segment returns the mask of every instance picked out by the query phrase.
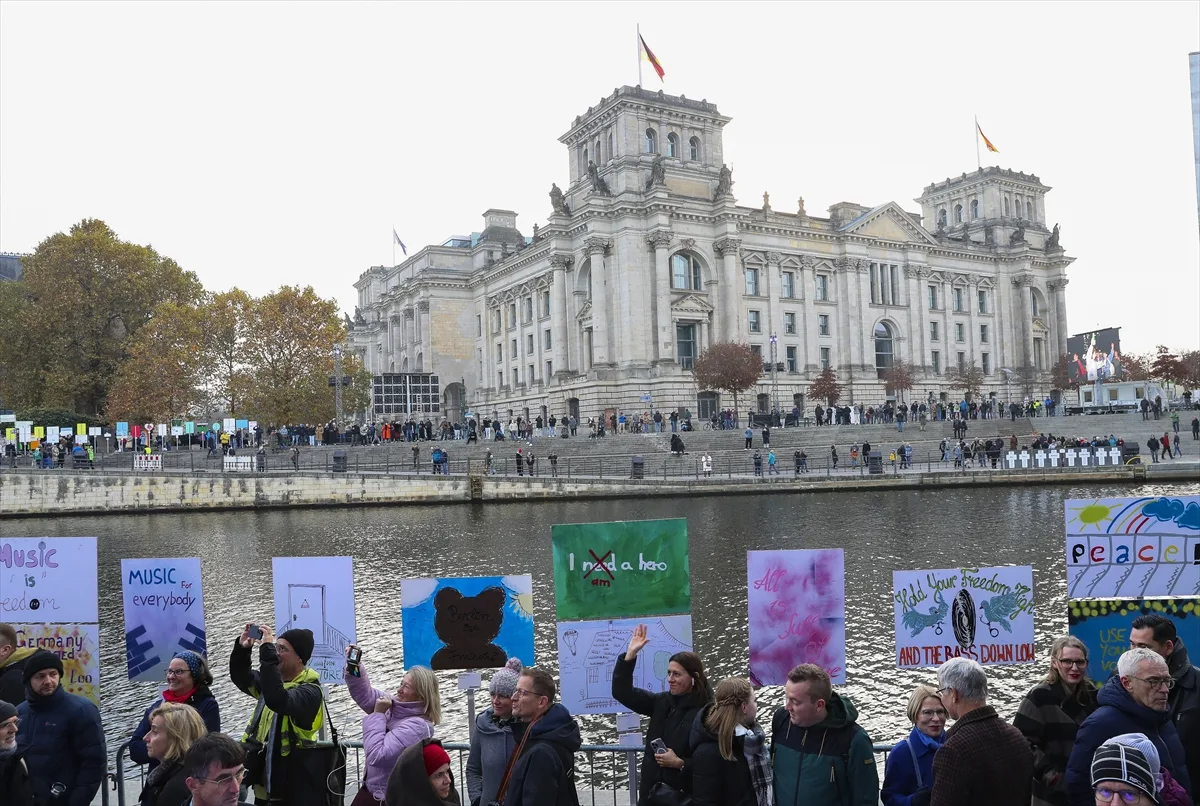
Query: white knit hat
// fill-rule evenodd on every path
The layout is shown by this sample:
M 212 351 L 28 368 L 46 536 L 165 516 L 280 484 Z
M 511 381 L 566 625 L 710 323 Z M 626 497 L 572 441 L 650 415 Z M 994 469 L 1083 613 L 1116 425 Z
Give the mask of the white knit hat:
M 1128 733 L 1119 735 L 1107 740 L 1102 744 L 1120 744 L 1137 749 L 1142 752 L 1151 767 L 1154 776 L 1156 792 L 1162 791 L 1163 785 L 1163 778 L 1161 772 L 1161 760 L 1156 746 L 1146 735 L 1139 733 Z

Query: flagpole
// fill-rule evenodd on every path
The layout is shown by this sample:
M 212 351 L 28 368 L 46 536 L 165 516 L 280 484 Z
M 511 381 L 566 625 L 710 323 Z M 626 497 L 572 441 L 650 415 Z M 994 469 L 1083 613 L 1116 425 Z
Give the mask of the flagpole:
M 395 267 L 396 263 L 395 258 L 396 234 L 395 229 L 393 225 L 393 238 L 391 239 L 392 245 L 392 267 Z
M 642 50 L 640 32 L 640 23 L 638 23 L 636 30 L 637 44 L 636 42 L 637 50 L 638 78 L 638 82 L 639 88 L 642 84 Z
M 981 171 L 981 158 L 979 145 L 980 135 L 980 130 L 978 124 L 977 116 L 975 116 L 975 129 L 973 133 L 976 147 L 977 157 L 977 168 Z

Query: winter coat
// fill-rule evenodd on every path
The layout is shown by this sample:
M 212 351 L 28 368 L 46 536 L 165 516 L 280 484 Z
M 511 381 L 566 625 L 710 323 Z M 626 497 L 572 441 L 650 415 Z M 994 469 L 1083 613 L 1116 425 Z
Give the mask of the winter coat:
M 49 801 L 51 784 L 61 782 L 66 788 L 65 798 L 58 799 L 65 806 L 89 806 L 102 784 L 106 770 L 106 763 L 100 714 L 95 705 L 85 698 L 69 693 L 60 685 L 52 695 L 43 697 L 28 690 L 26 701 L 18 706 L 19 728 L 16 741 L 28 767 L 36 798 L 40 802 Z
M 32 647 L 16 648 L 4 664 L 0 666 L 0 701 L 4 701 L 16 706 L 25 700 L 25 685 L 23 679 L 23 674 L 25 662 L 37 649 Z
M 574 769 L 574 754 L 582 744 L 579 726 L 564 706 L 555 703 L 535 724 L 520 722 L 513 725 L 513 740 L 519 745 L 526 730 L 530 731 L 530 736 L 514 765 L 503 804 L 507 806 L 579 806 Z
M 884 806 L 908 806 L 912 803 L 914 794 L 921 790 L 929 791 L 932 787 L 933 775 L 933 762 L 936 752 L 945 741 L 945 733 L 938 739 L 933 739 L 915 727 L 906 739 L 897 743 L 887 755 L 884 780 L 881 791 L 881 799 Z
M 490 707 L 477 716 L 475 730 L 471 738 L 468 761 L 465 769 L 466 783 L 469 803 L 485 806 L 494 800 L 509 759 L 516 748 L 511 724 L 500 725 L 494 720 L 494 710 Z
M 930 806 L 1028 806 L 1031 801 L 1033 766 L 1033 754 L 1028 742 L 1020 731 L 1000 719 L 994 708 L 986 705 L 960 716 L 949 730 L 943 746 L 933 756 L 933 783 Z
M 363 748 L 366 766 L 364 784 L 377 800 L 383 799 L 389 784 L 389 776 L 402 754 L 408 747 L 434 737 L 434 727 L 424 716 L 427 707 L 421 702 L 400 702 L 393 697 L 392 707 L 385 713 L 374 713 L 377 699 L 390 695 L 371 686 L 365 665 L 359 663 L 360 677 L 345 672 L 344 677 L 352 698 L 367 715 L 363 720 Z
M 448 797 L 444 799 L 437 797 L 424 766 L 423 749 L 428 744 L 442 744 L 438 739 L 426 738 L 409 745 L 404 749 L 386 781 L 386 806 L 461 806 L 461 801 L 453 781 Z
M 744 754 L 745 744 L 743 736 L 733 737 L 733 761 L 727 760 L 721 755 L 717 736 L 703 723 L 712 705 L 706 705 L 696 716 L 690 731 L 690 761 L 693 766 L 692 777 L 692 806 L 756 806 L 757 798 L 753 786 L 749 764 Z
M 1028 739 L 1034 755 L 1032 806 L 1067 806 L 1065 782 L 1066 767 L 1080 724 L 1098 707 L 1095 688 L 1086 680 L 1081 683 L 1079 697 L 1070 696 L 1062 683 L 1041 683 L 1035 687 L 1022 699 L 1012 724 Z
M 0 802 L 8 806 L 35 806 L 33 785 L 27 767 L 21 754 L 17 749 L 7 754 L 0 753 Z
M 878 775 L 870 737 L 856 722 L 857 710 L 847 697 L 833 693 L 828 701 L 825 721 L 807 729 L 792 724 L 785 708 L 779 708 L 773 716 L 771 749 L 773 784 L 776 806 L 806 806 L 811 803 L 826 806 L 877 806 L 879 799 Z
M 185 702 L 194 708 L 199 714 L 210 732 L 216 733 L 221 731 L 221 724 L 218 702 L 207 687 L 198 686 Z M 149 757 L 144 739 L 150 728 L 150 714 L 165 702 L 161 697 L 147 708 L 140 723 L 133 733 L 129 745 L 130 759 L 137 764 L 149 764 L 152 771 L 159 763 Z
M 157 768 L 148 776 L 138 801 L 144 806 L 181 806 L 192 797 L 186 785 L 187 772 L 183 767 L 182 759 L 178 759 L 161 769 Z
M 707 703 L 698 701 L 694 694 L 673 695 L 668 692 L 653 693 L 633 686 L 633 674 L 637 660 L 627 661 L 623 652 L 617 659 L 613 675 L 612 688 L 613 698 L 634 712 L 651 718 L 645 736 L 645 749 L 641 766 L 638 805 L 644 804 L 650 788 L 660 780 L 674 788 L 686 792 L 692 792 L 691 781 L 692 769 L 689 765 L 691 732 L 696 716 Z M 650 742 L 659 738 L 685 762 L 682 770 L 659 767 Z
M 1175 647 L 1168 661 L 1168 669 L 1176 684 L 1169 694 L 1169 714 L 1178 734 L 1179 739 L 1186 751 L 1185 765 L 1192 784 L 1191 796 L 1194 803 L 1200 804 L 1200 669 L 1192 665 L 1182 639 L 1177 638 Z
M 1081 723 L 1068 763 L 1066 773 L 1066 790 L 1069 806 L 1093 806 L 1094 800 L 1090 775 L 1092 759 L 1097 748 L 1110 738 L 1127 733 L 1142 733 L 1153 741 L 1160 756 L 1160 763 L 1194 797 L 1185 762 L 1184 748 L 1168 712 L 1159 712 L 1137 703 L 1123 686 L 1119 676 L 1113 675 L 1096 696 L 1100 707 Z

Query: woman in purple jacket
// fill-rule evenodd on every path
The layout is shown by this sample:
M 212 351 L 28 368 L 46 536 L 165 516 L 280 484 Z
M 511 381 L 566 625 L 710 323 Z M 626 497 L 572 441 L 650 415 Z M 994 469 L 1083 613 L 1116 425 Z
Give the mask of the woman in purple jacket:
M 349 665 L 344 671 L 344 678 L 353 699 L 367 715 L 363 720 L 363 742 L 366 764 L 365 779 L 351 806 L 374 806 L 385 801 L 388 778 L 401 754 L 407 747 L 433 737 L 435 727 L 440 721 L 440 695 L 436 677 L 430 669 L 417 666 L 408 670 L 395 694 L 389 695 L 371 686 L 366 669 L 360 661 L 357 667 L 359 675 L 352 675 Z

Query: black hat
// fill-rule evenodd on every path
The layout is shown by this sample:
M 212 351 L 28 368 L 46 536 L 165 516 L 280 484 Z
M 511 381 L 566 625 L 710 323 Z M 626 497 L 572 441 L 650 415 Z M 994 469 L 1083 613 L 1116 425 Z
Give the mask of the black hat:
M 55 654 L 46 650 L 38 650 L 31 655 L 24 664 L 23 677 L 23 683 L 28 684 L 34 675 L 41 671 L 52 668 L 57 670 L 60 677 L 64 674 L 64 668 L 61 659 Z
M 16 706 L 0 699 L 0 723 L 5 722 L 13 717 L 17 716 L 17 710 Z
M 290 629 L 279 635 L 279 639 L 286 640 L 303 662 L 307 664 L 311 657 L 315 647 L 315 641 L 312 631 L 307 629 Z
M 1091 766 L 1091 777 L 1093 787 L 1105 781 L 1116 781 L 1132 786 L 1144 794 L 1155 804 L 1160 803 L 1157 794 L 1154 772 L 1145 755 L 1137 748 L 1119 744 L 1108 744 L 1096 749 Z

